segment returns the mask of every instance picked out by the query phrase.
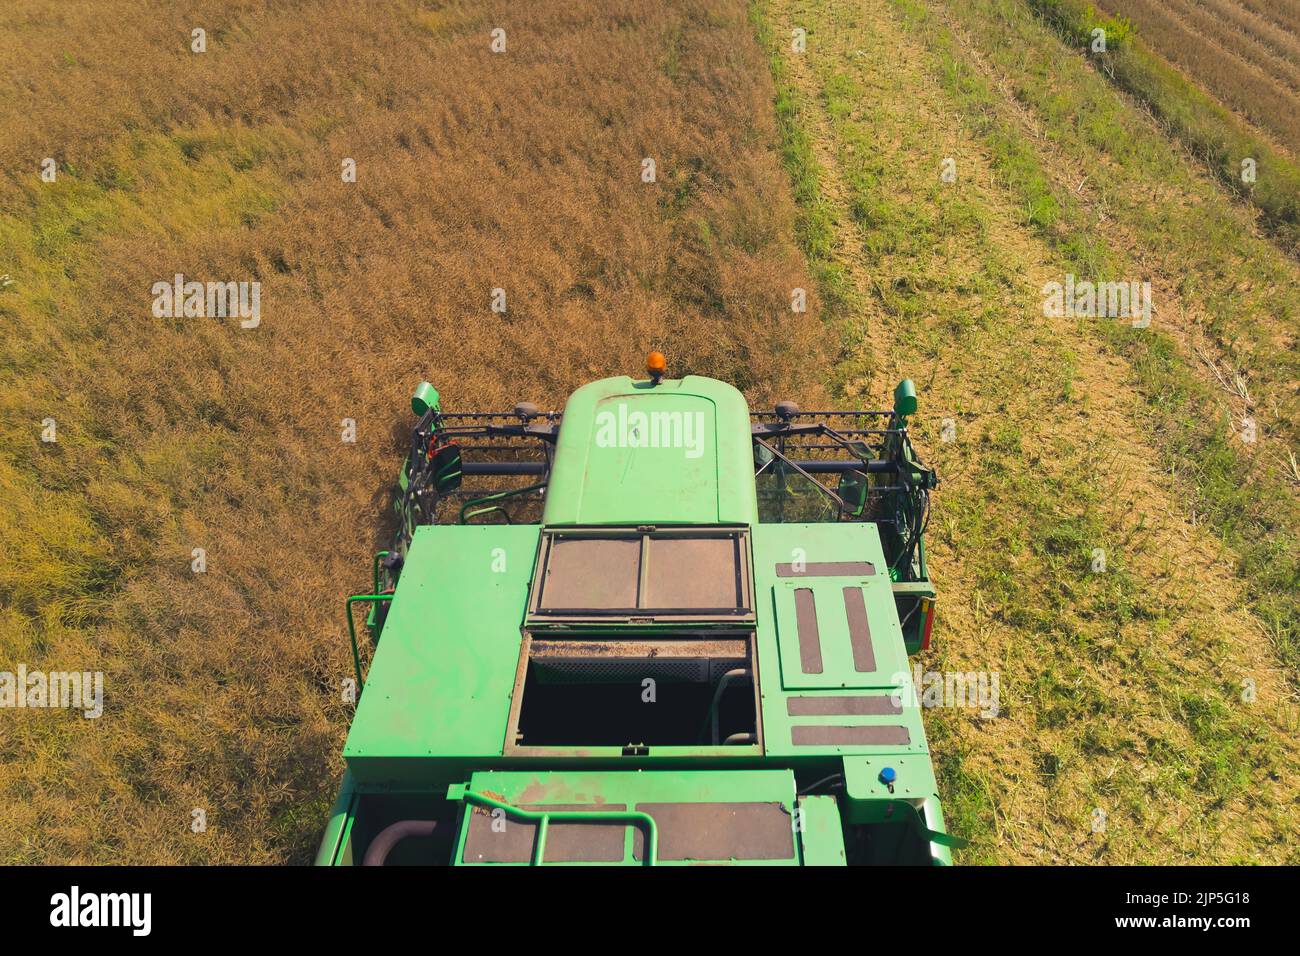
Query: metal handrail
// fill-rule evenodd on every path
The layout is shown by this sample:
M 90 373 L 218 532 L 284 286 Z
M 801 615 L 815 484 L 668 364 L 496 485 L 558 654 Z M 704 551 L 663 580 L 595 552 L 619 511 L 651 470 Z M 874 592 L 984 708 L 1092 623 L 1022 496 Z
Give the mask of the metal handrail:
M 390 552 L 386 550 L 381 550 L 376 553 L 373 559 L 372 572 L 372 593 L 379 593 L 379 570 L 380 562 L 385 558 L 389 556 Z
M 476 506 L 502 500 L 512 497 L 542 490 L 546 488 L 547 483 L 544 482 L 522 488 L 512 489 L 488 495 L 465 502 L 461 509 L 458 524 L 467 524 L 467 518 L 474 515 L 467 515 L 468 510 Z M 475 515 L 494 510 L 504 510 L 496 508 L 489 508 L 482 512 L 475 512 Z
M 358 685 L 358 693 L 364 688 L 364 682 L 361 671 L 361 666 L 352 608 L 355 603 L 389 601 L 393 599 L 393 593 L 378 593 L 374 594 L 352 595 L 347 598 L 345 608 L 354 662 L 354 667 Z
M 531 865 L 538 866 L 543 864 L 548 828 L 551 820 L 585 823 L 607 823 L 621 821 L 630 826 L 643 826 L 646 831 L 646 843 L 645 866 L 657 865 L 658 847 L 658 827 L 653 817 L 643 811 L 529 811 L 481 793 L 470 790 L 462 785 L 453 785 L 448 792 L 448 800 L 457 800 L 492 809 L 498 809 L 523 821 L 537 824 L 532 855 Z

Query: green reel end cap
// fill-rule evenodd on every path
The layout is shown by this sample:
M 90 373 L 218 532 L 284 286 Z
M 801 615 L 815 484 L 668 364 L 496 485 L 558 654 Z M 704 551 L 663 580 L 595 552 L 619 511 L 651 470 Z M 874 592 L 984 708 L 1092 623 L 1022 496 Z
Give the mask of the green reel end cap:
M 440 411 L 440 401 L 438 392 L 428 381 L 422 381 L 415 390 L 412 396 L 411 403 L 412 409 L 417 416 L 422 416 L 432 408 L 435 412 Z
M 910 379 L 904 379 L 899 383 L 894 392 L 894 414 L 900 417 L 906 417 L 916 413 L 918 403 L 915 385 Z

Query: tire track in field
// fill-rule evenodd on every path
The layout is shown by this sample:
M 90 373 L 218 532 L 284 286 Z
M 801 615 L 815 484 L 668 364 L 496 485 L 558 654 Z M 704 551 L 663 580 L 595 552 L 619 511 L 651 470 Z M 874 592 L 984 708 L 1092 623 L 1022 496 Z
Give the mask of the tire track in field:
M 819 193 L 829 204 L 831 213 L 830 224 L 834 240 L 836 261 L 845 267 L 853 298 L 850 307 L 855 310 L 865 333 L 863 341 L 857 344 L 853 354 L 870 370 L 867 382 L 860 386 L 848 385 L 849 397 L 862 396 L 867 405 L 874 407 L 890 394 L 896 380 L 890 381 L 877 355 L 888 350 L 888 328 L 874 298 L 870 256 L 860 233 L 850 214 L 850 187 L 847 182 L 827 115 L 815 91 L 815 83 L 805 56 L 788 56 L 785 60 L 791 82 L 800 94 L 797 120 L 807 133 L 814 163 Z

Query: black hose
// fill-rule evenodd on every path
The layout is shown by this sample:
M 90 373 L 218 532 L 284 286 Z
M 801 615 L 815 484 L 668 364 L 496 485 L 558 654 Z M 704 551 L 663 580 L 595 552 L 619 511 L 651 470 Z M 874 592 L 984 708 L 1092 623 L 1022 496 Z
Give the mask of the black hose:
M 741 678 L 752 678 L 751 672 L 745 668 L 734 668 L 721 675 L 714 693 L 708 714 L 706 716 L 706 726 L 711 723 L 712 727 L 711 741 L 713 745 L 719 745 L 719 718 L 718 709 L 723 694 L 733 680 Z
M 363 866 L 384 866 L 393 846 L 410 837 L 427 837 L 433 835 L 438 822 L 431 820 L 402 820 L 388 826 L 375 837 L 367 850 L 363 860 Z
M 798 796 L 806 795 L 826 784 L 831 784 L 836 787 L 844 786 L 843 773 L 833 773 L 809 785 L 798 790 Z

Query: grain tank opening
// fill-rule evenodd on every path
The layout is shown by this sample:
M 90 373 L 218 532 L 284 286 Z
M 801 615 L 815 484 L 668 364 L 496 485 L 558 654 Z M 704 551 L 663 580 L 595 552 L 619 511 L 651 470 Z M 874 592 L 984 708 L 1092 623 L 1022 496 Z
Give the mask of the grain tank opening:
M 583 747 L 618 747 L 627 756 L 638 756 L 655 747 L 733 747 L 747 750 L 761 741 L 752 634 L 678 636 L 671 639 L 531 634 L 521 655 L 508 749 Z

